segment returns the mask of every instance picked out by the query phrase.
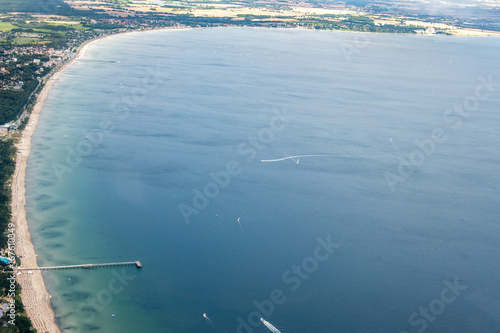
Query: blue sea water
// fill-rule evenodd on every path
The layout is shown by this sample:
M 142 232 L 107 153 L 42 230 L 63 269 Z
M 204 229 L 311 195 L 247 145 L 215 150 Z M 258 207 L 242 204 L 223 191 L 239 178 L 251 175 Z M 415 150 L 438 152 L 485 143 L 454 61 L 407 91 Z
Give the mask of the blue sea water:
M 27 212 L 40 266 L 141 260 L 142 270 L 134 267 L 55 271 L 43 273 L 62 332 L 267 332 L 259 317 L 263 317 L 283 332 L 500 332 L 500 222 L 500 186 L 499 43 L 497 38 L 393 35 L 270 29 L 230 29 L 160 31 L 120 35 L 96 42 L 81 59 L 63 73 L 47 99 L 35 134 L 27 172 Z M 272 162 L 261 161 L 299 155 L 313 155 Z

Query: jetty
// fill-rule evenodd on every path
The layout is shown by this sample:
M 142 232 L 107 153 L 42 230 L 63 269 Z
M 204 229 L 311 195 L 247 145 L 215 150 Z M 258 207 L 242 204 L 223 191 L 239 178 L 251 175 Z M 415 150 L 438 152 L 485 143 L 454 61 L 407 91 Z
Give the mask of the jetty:
M 138 269 L 142 268 L 142 265 L 140 261 L 134 261 L 132 262 L 118 262 L 110 263 L 90 264 L 72 265 L 56 266 L 40 267 L 26 268 L 18 267 L 17 270 L 19 271 L 44 270 L 48 270 L 71 269 L 90 269 L 102 267 L 121 266 L 126 266 L 135 265 Z

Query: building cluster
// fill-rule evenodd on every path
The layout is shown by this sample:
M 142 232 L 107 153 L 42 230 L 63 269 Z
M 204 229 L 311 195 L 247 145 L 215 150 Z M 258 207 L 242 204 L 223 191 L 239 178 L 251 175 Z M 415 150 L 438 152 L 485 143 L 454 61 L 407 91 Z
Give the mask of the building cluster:
M 17 46 L 7 50 L 0 50 L 0 90 L 13 90 L 17 91 L 22 89 L 23 84 L 23 80 L 26 80 L 25 76 L 27 67 L 36 67 L 33 69 L 35 76 L 43 76 L 43 74 L 48 68 L 58 66 L 75 55 L 70 49 L 58 50 L 41 46 Z
M 61 49 L 56 49 L 43 46 L 14 46 L 7 49 L 0 49 L 0 91 L 14 91 L 12 92 L 22 91 L 26 82 L 32 80 L 37 80 L 41 81 L 43 78 L 51 69 L 60 65 L 74 56 L 73 48 Z M 24 120 L 28 114 L 25 106 L 15 120 L 0 125 L 0 137 L 5 136 L 9 130 L 16 129 Z M 37 95 L 32 92 L 31 95 Z
M 73 30 L 65 34 L 65 38 L 56 40 L 42 33 L 29 31 L 21 32 L 0 32 L 0 39 L 6 39 L 15 37 L 47 39 L 47 45 L 36 43 L 21 45 L 13 43 L 5 43 L 0 46 L 0 97 L 8 99 L 16 98 L 11 92 L 23 92 L 26 88 L 31 93 L 26 104 L 20 110 L 16 119 L 0 126 L 0 137 L 4 136 L 9 130 L 18 128 L 27 115 L 27 106 L 35 92 L 31 83 L 34 79 L 41 83 L 43 79 L 52 69 L 61 65 L 75 56 L 77 48 L 86 41 L 111 34 L 131 30 L 147 30 L 173 24 L 164 20 L 148 19 L 141 20 L 122 18 L 103 18 L 98 20 L 90 19 L 83 19 L 80 24 L 93 27 L 87 30 Z

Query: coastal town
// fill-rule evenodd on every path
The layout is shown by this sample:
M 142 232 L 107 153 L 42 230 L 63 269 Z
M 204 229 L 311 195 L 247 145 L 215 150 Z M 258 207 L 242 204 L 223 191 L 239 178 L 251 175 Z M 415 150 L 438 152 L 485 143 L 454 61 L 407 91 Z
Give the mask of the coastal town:
M 4 51 L 0 58 L 1 70 L 0 83 L 0 89 L 4 91 L 11 91 L 15 92 L 23 90 L 25 82 L 37 82 L 34 90 L 30 91 L 27 99 L 21 110 L 12 110 L 17 115 L 15 119 L 0 126 L 0 136 L 5 136 L 7 132 L 12 129 L 16 129 L 27 118 L 27 110 L 26 106 L 32 97 L 36 97 L 35 91 L 43 80 L 43 77 L 49 73 L 52 69 L 60 65 L 72 57 L 72 54 L 69 49 L 64 50 L 54 50 L 53 48 L 29 46 L 18 46 Z M 8 92 L 4 92 L 6 99 Z
M 32 98 L 36 98 L 36 91 L 40 86 L 47 74 L 73 57 L 75 55 L 70 48 L 62 50 L 57 50 L 43 46 L 17 46 L 9 49 L 5 49 L 0 57 L 1 72 L 0 79 L 0 88 L 2 96 L 4 100 L 12 96 L 13 93 L 22 91 L 24 87 L 27 87 L 24 95 L 29 97 L 20 99 L 25 105 L 17 104 L 18 109 L 12 109 L 12 114 L 16 115 L 15 119 L 9 121 L 4 117 L 3 121 L 8 121 L 0 126 L 0 137 L 5 136 L 9 130 L 16 130 L 24 121 L 28 115 L 28 106 Z M 25 82 L 30 83 L 35 82 L 36 84 L 29 84 L 25 86 Z

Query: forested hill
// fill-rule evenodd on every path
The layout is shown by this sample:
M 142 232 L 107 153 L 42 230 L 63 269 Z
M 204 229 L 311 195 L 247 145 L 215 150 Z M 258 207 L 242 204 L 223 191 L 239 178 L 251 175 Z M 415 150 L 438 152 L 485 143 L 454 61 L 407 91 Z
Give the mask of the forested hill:
M 17 12 L 23 12 L 34 13 L 47 14 L 68 15 L 75 12 L 74 10 L 62 0 L 0 0 L 0 13 Z

